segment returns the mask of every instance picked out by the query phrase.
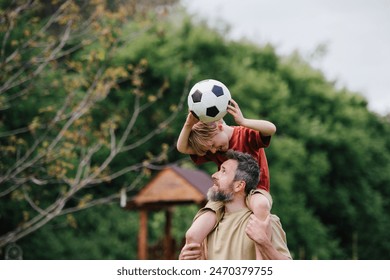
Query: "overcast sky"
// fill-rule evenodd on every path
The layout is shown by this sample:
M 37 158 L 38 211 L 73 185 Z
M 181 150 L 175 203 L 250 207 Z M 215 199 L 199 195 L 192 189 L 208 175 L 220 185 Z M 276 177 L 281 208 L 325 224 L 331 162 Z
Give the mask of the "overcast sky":
M 195 13 L 201 18 L 207 18 L 213 27 L 220 22 L 228 24 L 231 28 L 230 34 L 234 40 L 244 37 L 260 44 L 272 43 L 280 55 L 290 54 L 294 50 L 298 50 L 303 56 L 309 56 L 321 43 L 327 46 L 327 54 L 320 59 L 313 61 L 312 65 L 322 70 L 329 80 L 337 80 L 339 86 L 345 86 L 350 90 L 362 94 L 368 100 L 370 110 L 383 114 L 390 113 L 390 0 L 183 0 L 184 5 L 190 13 Z

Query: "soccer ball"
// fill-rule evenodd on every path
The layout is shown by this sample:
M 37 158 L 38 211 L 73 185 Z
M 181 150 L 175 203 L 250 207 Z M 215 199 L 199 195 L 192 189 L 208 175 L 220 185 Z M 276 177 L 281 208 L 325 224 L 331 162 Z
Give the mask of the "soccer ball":
M 231 98 L 230 90 L 221 82 L 216 80 L 210 79 L 206 79 L 208 80 L 203 80 L 195 84 L 191 89 L 188 96 L 188 103 L 189 109 L 194 116 L 201 121 L 206 123 L 216 121 L 222 118 L 226 115 L 227 111 L 227 107 Z

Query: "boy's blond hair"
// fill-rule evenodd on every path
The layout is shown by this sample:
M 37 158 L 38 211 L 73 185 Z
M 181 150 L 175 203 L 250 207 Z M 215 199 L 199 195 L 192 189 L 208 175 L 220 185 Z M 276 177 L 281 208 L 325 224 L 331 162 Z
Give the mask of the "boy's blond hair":
M 210 148 L 211 144 L 212 144 L 212 140 L 215 135 L 218 134 L 218 123 L 224 121 L 220 120 L 215 122 L 205 123 L 200 121 L 193 126 L 189 136 L 188 141 L 189 144 L 193 149 L 197 155 L 205 155 Z

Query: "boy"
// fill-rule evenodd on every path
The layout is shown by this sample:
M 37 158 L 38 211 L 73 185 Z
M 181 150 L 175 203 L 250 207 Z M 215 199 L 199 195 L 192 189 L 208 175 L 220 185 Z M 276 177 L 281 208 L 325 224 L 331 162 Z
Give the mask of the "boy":
M 269 192 L 269 173 L 267 161 L 264 149 L 269 146 L 271 137 L 276 131 L 275 125 L 269 121 L 249 119 L 244 118 L 242 113 L 237 103 L 232 99 L 227 110 L 233 117 L 238 126 L 228 126 L 222 120 L 211 123 L 204 123 L 200 122 L 189 112 L 178 139 L 177 148 L 179 152 L 190 155 L 192 159 L 197 165 L 211 160 L 216 163 L 219 169 L 220 165 L 226 160 L 224 153 L 229 149 L 251 154 L 258 162 L 260 167 L 260 180 L 257 188 L 259 189 L 251 194 L 248 199 L 248 205 L 258 219 L 264 220 L 270 213 L 272 202 Z M 206 206 L 199 211 L 192 225 L 186 234 L 186 244 L 193 243 L 197 243 L 201 244 L 206 236 L 210 233 L 220 218 L 221 213 L 222 203 L 214 202 L 208 202 Z

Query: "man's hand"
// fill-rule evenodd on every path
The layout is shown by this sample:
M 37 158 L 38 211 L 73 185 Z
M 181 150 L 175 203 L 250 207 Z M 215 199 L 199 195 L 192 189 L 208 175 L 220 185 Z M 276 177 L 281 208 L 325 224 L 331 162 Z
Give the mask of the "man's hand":
M 249 219 L 246 229 L 246 233 L 250 239 L 251 239 L 256 243 L 260 245 L 270 242 L 271 232 L 270 215 L 268 215 L 264 221 L 263 221 L 259 219 L 253 214 L 252 214 Z
M 187 244 L 183 247 L 179 256 L 179 260 L 200 260 L 201 258 L 201 245 L 197 243 L 189 243 L 191 244 Z

